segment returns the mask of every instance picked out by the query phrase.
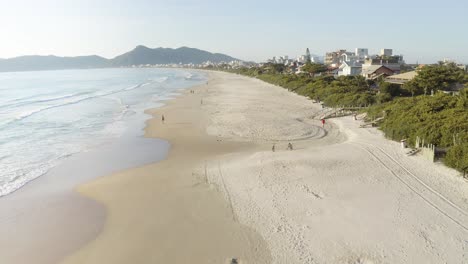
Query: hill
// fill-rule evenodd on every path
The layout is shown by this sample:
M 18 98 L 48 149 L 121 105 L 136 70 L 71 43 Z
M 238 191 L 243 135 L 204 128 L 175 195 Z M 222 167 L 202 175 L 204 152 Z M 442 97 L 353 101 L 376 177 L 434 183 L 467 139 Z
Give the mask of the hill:
M 183 47 L 175 49 L 167 48 L 158 48 L 152 49 L 141 45 L 130 51 L 111 59 L 107 59 L 96 55 L 88 56 L 71 57 L 45 56 L 24 56 L 8 59 L 0 59 L 0 72 L 23 71 L 51 70 L 68 69 L 102 68 L 107 67 L 124 67 L 134 65 L 157 64 L 190 64 L 188 63 L 199 64 L 208 61 L 216 63 L 225 62 L 229 62 L 237 59 L 224 54 L 212 53 L 203 50 L 187 47 Z
M 70 69 L 97 68 L 103 67 L 107 67 L 109 63 L 107 59 L 97 56 L 62 57 L 60 57 L 49 55 L 51 56 L 24 56 L 8 59 L 0 59 L 0 72 L 19 71 L 28 71 L 47 70 Z
M 234 58 L 227 55 L 216 53 L 212 53 L 198 49 L 185 47 L 175 49 L 167 48 L 157 48 L 153 49 L 143 46 L 137 46 L 136 48 L 111 60 L 112 66 L 125 66 L 147 64 L 168 64 L 177 63 L 187 64 L 191 63 L 198 64 L 208 61 L 216 63 L 225 62 L 229 62 L 237 59 Z

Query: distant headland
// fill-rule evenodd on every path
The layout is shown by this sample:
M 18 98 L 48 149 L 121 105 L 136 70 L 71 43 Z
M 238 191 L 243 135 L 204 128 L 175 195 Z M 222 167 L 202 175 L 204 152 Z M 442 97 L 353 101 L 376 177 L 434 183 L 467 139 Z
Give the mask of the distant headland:
M 140 45 L 128 52 L 111 59 L 107 59 L 96 55 L 72 57 L 60 57 L 51 55 L 47 56 L 40 56 L 36 55 L 28 56 L 24 56 L 7 59 L 0 59 L 0 72 L 26 71 L 73 69 L 103 68 L 110 67 L 130 67 L 134 65 L 149 65 L 182 64 L 201 64 L 206 62 L 219 63 L 225 62 L 240 61 L 240 60 L 224 54 L 210 52 L 198 49 L 186 47 L 182 47 L 174 49 L 170 48 L 157 48 L 153 49 Z

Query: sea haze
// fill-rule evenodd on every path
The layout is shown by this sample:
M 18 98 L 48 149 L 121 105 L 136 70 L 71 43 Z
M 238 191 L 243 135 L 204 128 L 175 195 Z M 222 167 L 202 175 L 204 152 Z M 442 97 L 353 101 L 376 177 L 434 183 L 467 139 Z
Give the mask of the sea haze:
M 161 69 L 121 69 L 68 70 L 58 71 L 24 72 L 0 73 L 0 196 L 11 193 L 30 181 L 44 174 L 74 154 L 102 147 L 120 138 L 141 136 L 143 133 L 144 121 L 149 117 L 143 113 L 145 109 L 159 106 L 179 90 L 204 82 L 205 76 L 201 73 L 192 71 Z

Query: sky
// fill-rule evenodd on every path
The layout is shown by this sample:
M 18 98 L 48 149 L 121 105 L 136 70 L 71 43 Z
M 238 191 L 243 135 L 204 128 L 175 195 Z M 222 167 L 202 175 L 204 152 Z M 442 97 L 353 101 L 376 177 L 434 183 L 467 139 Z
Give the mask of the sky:
M 468 0 L 400 0 L 386 1 L 364 0 L 300 0 L 290 1 L 238 0 L 234 1 L 210 0 L 16 0 L 0 0 L 0 59 L 26 55 L 42 55 L 75 56 L 96 54 L 108 58 L 112 58 L 130 50 L 139 45 L 174 48 L 184 46 L 222 53 L 244 60 L 261 62 L 274 56 L 287 55 L 294 57 L 302 55 L 308 47 L 313 54 L 323 56 L 325 52 L 340 49 L 369 48 L 370 53 L 378 53 L 381 48 L 392 48 L 395 54 L 402 54 L 408 63 L 431 63 L 447 58 L 468 64 Z

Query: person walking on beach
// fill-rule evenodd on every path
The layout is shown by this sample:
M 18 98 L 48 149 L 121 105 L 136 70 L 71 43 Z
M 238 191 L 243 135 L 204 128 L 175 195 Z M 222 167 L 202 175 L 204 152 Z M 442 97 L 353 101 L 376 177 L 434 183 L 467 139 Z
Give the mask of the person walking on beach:
M 325 123 L 325 119 L 323 119 L 325 118 L 321 119 L 322 124 L 322 128 L 324 128 Z
M 163 114 L 161 119 L 163 124 L 164 124 L 165 120 L 165 118 Z
M 272 148 L 272 152 L 275 152 L 275 144 L 273 144 Z
M 293 150 L 293 146 L 289 141 L 288 146 L 288 148 L 287 149 L 292 151 Z

